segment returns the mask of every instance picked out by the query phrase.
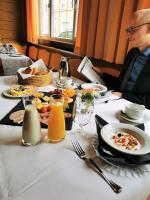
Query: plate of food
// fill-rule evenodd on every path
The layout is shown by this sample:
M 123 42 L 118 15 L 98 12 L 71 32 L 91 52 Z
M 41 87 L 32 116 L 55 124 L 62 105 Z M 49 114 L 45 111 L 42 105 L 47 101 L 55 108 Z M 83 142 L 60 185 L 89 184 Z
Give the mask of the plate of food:
M 113 166 L 115 166 L 115 169 L 120 169 L 118 168 L 127 169 L 133 170 L 132 173 L 135 172 L 135 169 L 138 169 L 138 173 L 139 173 L 140 167 L 144 165 L 149 164 L 150 157 L 150 154 L 143 155 L 141 156 L 137 156 L 125 154 L 117 151 L 117 152 L 113 149 L 108 146 L 107 145 L 107 144 L 102 141 L 99 144 L 99 141 L 97 137 L 94 137 L 91 143 L 92 146 L 97 156 L 99 157 L 107 163 L 108 163 Z M 143 172 L 143 167 L 141 172 Z M 126 176 L 126 172 L 125 170 L 125 174 Z M 147 169 L 146 170 L 147 172 Z
M 120 123 L 118 124 L 108 124 L 104 126 L 101 130 L 101 136 L 104 141 L 105 142 L 111 147 L 123 153 L 134 155 L 142 155 L 146 154 L 150 152 L 150 136 L 140 129 L 134 126 L 129 124 Z
M 16 85 L 14 86 L 13 86 L 8 89 L 3 91 L 3 95 L 6 97 L 13 98 L 19 98 L 28 96 L 33 95 L 36 90 L 35 86 L 29 85 Z
M 91 92 L 95 95 L 93 96 L 99 96 L 107 91 L 107 87 L 101 84 L 91 83 L 85 83 L 81 85 L 81 88 L 89 92 Z

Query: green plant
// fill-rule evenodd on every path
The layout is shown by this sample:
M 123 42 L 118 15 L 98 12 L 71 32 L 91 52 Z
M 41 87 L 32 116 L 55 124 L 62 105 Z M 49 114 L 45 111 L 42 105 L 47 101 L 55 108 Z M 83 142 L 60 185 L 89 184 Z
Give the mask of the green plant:
M 94 96 L 90 93 L 84 93 L 86 94 L 82 94 L 81 98 L 83 102 L 85 102 L 89 103 L 93 102 L 94 98 Z

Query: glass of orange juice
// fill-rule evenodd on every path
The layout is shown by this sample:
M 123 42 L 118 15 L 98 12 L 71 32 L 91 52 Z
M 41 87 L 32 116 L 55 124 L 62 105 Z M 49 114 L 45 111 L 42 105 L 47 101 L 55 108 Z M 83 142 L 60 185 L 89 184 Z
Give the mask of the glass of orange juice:
M 51 106 L 51 111 L 49 116 L 48 125 L 48 141 L 54 143 L 59 142 L 64 139 L 65 135 L 65 120 L 64 116 L 63 107 L 64 100 L 61 94 L 55 94 L 57 95 L 52 95 Z

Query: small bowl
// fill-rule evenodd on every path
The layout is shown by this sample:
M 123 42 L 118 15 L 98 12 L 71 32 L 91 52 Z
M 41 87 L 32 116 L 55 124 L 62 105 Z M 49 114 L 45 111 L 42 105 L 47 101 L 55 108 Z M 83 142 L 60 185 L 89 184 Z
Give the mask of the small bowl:
M 138 119 L 143 117 L 145 112 L 145 106 L 143 105 L 132 103 L 131 103 L 125 106 L 125 113 L 129 118 L 134 119 Z

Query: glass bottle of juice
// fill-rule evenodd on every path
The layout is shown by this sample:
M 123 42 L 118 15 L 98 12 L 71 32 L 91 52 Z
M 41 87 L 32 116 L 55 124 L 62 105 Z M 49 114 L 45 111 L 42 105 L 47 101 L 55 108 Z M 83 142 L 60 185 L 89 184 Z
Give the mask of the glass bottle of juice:
M 63 108 L 63 103 L 62 99 L 56 98 L 55 100 L 55 97 L 51 103 L 51 111 L 49 116 L 48 125 L 48 138 L 49 142 L 54 142 L 52 143 L 58 142 L 64 139 L 65 135 L 65 122 Z M 58 95 L 57 96 L 58 98 Z

